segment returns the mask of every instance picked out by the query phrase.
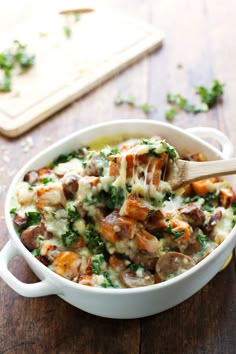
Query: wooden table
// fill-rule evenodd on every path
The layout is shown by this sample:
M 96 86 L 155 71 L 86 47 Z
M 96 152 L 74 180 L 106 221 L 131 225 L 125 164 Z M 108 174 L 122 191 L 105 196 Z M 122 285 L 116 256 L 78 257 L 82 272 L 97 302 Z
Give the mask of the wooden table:
M 6 190 L 16 170 L 39 151 L 68 134 L 93 123 L 117 119 L 138 118 L 146 118 L 142 111 L 113 105 L 114 98 L 119 91 L 127 95 L 135 95 L 140 102 L 147 101 L 157 106 L 158 110 L 149 115 L 147 119 L 165 121 L 166 92 L 181 93 L 191 100 L 195 100 L 194 87 L 198 85 L 210 86 L 214 78 L 226 83 L 223 104 L 205 113 L 196 115 L 179 113 L 172 124 L 182 128 L 197 126 L 208 126 L 217 128 L 228 135 L 232 141 L 236 141 L 236 125 L 235 121 L 236 101 L 234 96 L 236 92 L 236 29 L 235 25 L 236 5 L 234 0 L 191 0 L 114 0 L 112 4 L 137 17 L 162 28 L 167 33 L 163 48 L 125 71 L 22 136 L 16 139 L 0 138 L 0 167 L 1 171 L 0 202 L 0 213 L 3 215 Z M 96 317 L 71 306 L 56 296 L 50 296 L 42 298 L 25 298 L 18 295 L 0 279 L 0 353 L 70 353 L 102 353 L 130 354 L 135 353 L 159 354 L 174 353 L 192 354 L 201 353 L 232 354 L 236 352 L 236 278 L 235 255 L 229 266 L 200 291 L 185 302 L 163 313 L 143 319 L 123 320 L 114 320 Z M 23 260 L 19 258 L 12 261 L 10 268 L 19 279 L 26 282 L 36 282 L 36 278 Z M 8 233 L 2 216 L 0 222 L 1 237 L 0 246 L 2 248 L 8 240 Z M 110 4 L 109 0 L 103 0 L 102 4 Z

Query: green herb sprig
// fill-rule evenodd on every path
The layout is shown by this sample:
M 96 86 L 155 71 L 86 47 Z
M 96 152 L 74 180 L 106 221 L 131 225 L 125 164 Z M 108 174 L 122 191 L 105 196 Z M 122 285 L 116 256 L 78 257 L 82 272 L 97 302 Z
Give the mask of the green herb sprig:
M 172 94 L 167 94 L 167 102 L 174 106 L 173 107 L 166 111 L 165 116 L 166 114 L 166 119 L 172 121 L 180 110 L 182 110 L 186 112 L 190 112 L 196 114 L 202 112 L 207 112 L 208 110 L 208 106 L 204 103 L 197 105 L 191 104 L 187 101 L 188 100 L 179 94 L 174 95 Z
M 63 28 L 64 34 L 68 39 L 71 38 L 72 34 L 72 27 L 74 23 L 76 23 L 80 21 L 80 14 L 67 14 L 69 15 L 65 15 L 65 24 Z
M 92 257 L 92 263 L 91 268 L 93 273 L 98 274 L 100 274 L 101 273 L 102 265 L 104 261 L 104 255 L 102 254 L 97 254 Z
M 0 53 L 0 69 L 3 73 L 3 78 L 0 84 L 0 92 L 10 92 L 12 89 L 12 73 L 13 69 L 17 67 L 21 69 L 21 74 L 34 65 L 35 60 L 35 56 L 32 54 L 28 54 L 26 51 L 27 46 L 22 44 L 17 40 L 13 40 L 13 48 L 4 52 Z
M 101 235 L 96 231 L 94 229 L 92 225 L 90 225 L 90 227 L 85 231 L 84 236 L 85 240 L 90 251 L 94 253 L 103 253 L 104 255 L 105 249 L 105 244 L 103 240 Z
M 133 96 L 124 97 L 119 94 L 118 94 L 114 101 L 115 105 L 119 106 L 120 105 L 127 105 L 134 108 L 139 109 L 140 109 L 146 114 L 148 114 L 156 110 L 156 108 L 154 105 L 147 103 L 137 104 L 136 102 L 136 98 Z
M 169 226 L 165 229 L 164 228 L 164 232 L 170 235 L 172 235 L 175 240 L 179 238 L 184 235 L 184 231 L 173 231 L 173 229 L 171 225 L 167 225 Z
M 78 233 L 72 230 L 69 230 L 61 236 L 61 238 L 62 242 L 65 247 L 70 247 L 76 240 L 77 242 L 78 237 Z
M 180 111 L 190 112 L 195 114 L 203 112 L 206 112 L 217 104 L 219 100 L 223 96 L 224 90 L 224 84 L 220 83 L 218 80 L 214 80 L 212 87 L 208 88 L 203 86 L 199 86 L 195 88 L 195 92 L 200 95 L 201 103 L 198 105 L 192 104 L 188 102 L 188 100 L 179 94 L 173 94 L 167 93 L 167 101 L 172 107 L 165 111 L 166 120 L 173 121 L 177 113 Z
M 216 105 L 220 97 L 221 98 L 223 95 L 224 91 L 224 87 L 225 85 L 221 83 L 217 80 L 214 80 L 213 86 L 210 88 L 208 88 L 201 86 L 196 87 L 196 93 L 198 93 L 200 95 L 201 101 L 207 105 L 209 109 Z

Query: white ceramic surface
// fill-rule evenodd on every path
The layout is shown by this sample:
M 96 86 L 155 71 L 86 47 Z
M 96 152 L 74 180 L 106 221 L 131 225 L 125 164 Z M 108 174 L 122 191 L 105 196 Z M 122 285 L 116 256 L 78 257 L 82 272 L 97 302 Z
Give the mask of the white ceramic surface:
M 136 318 L 143 317 L 158 313 L 170 308 L 190 297 L 200 289 L 219 271 L 226 260 L 230 255 L 236 243 L 236 228 L 234 228 L 225 241 L 207 257 L 191 269 L 175 278 L 162 283 L 140 288 L 126 289 L 114 289 L 94 288 L 74 283 L 54 273 L 37 260 L 23 245 L 15 231 L 9 211 L 11 198 L 13 194 L 16 183 L 23 178 L 24 174 L 29 170 L 36 169 L 49 163 L 61 153 L 65 153 L 77 148 L 82 144 L 88 144 L 92 141 L 102 136 L 107 136 L 122 133 L 139 136 L 149 136 L 158 135 L 167 139 L 169 143 L 176 147 L 178 151 L 185 153 L 190 152 L 203 152 L 209 160 L 228 158 L 233 156 L 233 148 L 228 138 L 220 131 L 210 128 L 195 128 L 184 130 L 165 123 L 143 120 L 133 120 L 129 121 L 115 121 L 101 124 L 81 130 L 60 141 L 41 153 L 25 165 L 14 178 L 8 192 L 5 207 L 5 217 L 10 239 L 0 253 L 0 275 L 8 285 L 21 295 L 29 297 L 37 297 L 52 294 L 56 294 L 69 303 L 89 313 L 110 318 Z M 9 261 L 17 255 L 22 255 L 31 268 L 41 281 L 34 284 L 26 284 L 17 279 L 8 269 Z M 221 146 L 221 152 L 198 137 L 199 136 L 214 138 Z M 236 191 L 236 176 L 227 177 Z

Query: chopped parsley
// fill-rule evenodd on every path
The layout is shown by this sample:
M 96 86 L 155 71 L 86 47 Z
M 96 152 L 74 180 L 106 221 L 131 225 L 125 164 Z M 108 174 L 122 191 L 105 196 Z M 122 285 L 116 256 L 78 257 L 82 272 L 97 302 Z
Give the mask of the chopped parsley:
M 156 147 L 150 147 L 148 151 L 148 154 L 155 157 L 160 158 L 161 156 L 161 154 L 160 153 L 156 153 Z
M 13 48 L 10 49 L 5 52 L 0 53 L 0 68 L 3 72 L 3 79 L 1 83 L 0 84 L 0 92 L 10 92 L 12 88 L 12 72 L 15 67 L 16 67 L 20 68 L 21 72 L 21 73 L 25 71 L 33 65 L 35 61 L 35 56 L 26 52 L 26 45 L 21 44 L 18 40 L 14 40 L 13 43 Z
M 236 224 L 236 201 L 231 205 L 232 213 L 233 211 L 234 219 L 232 221 L 232 226 L 233 228 Z
M 162 232 L 158 231 L 152 231 L 151 233 L 159 240 L 163 238 L 164 238 L 164 236 Z
M 68 25 L 66 25 L 62 28 L 64 29 L 64 33 L 67 38 L 70 38 L 72 33 L 71 27 Z
M 72 14 L 74 15 L 69 14 L 67 15 L 65 15 L 65 24 L 63 28 L 64 34 L 68 39 L 70 39 L 72 35 L 72 27 L 73 23 L 75 23 L 79 22 L 80 18 L 80 14 Z
M 148 145 L 150 146 L 148 152 L 148 154 L 152 155 L 158 158 L 162 157 L 161 156 L 161 154 L 156 152 L 157 147 L 155 146 L 155 142 L 152 141 L 148 139 L 142 139 L 140 143 L 142 145 Z M 176 150 L 164 140 L 161 140 L 157 142 L 160 143 L 164 149 L 164 151 L 168 154 L 171 159 L 174 159 L 178 157 Z
M 100 233 L 99 233 L 93 229 L 92 225 L 85 231 L 84 236 L 85 240 L 89 249 L 91 252 L 101 254 L 99 253 L 104 253 L 105 249 L 105 244 Z
M 107 158 L 107 157 L 120 154 L 120 151 L 116 148 L 112 148 L 109 146 L 106 147 L 100 151 L 100 155 L 105 158 Z
M 166 141 L 163 140 L 161 141 L 160 142 L 164 148 L 170 159 L 174 159 L 178 157 L 178 155 L 175 149 L 166 142 Z
M 29 211 L 28 213 L 27 211 L 25 215 L 27 219 L 27 226 L 25 227 L 28 227 L 32 225 L 36 225 L 40 223 L 41 219 L 41 214 L 39 212 L 33 211 Z
M 145 114 L 148 114 L 156 110 L 156 107 L 153 105 L 148 103 L 144 103 L 140 105 L 136 108 L 140 108 Z
M 202 104 L 198 105 L 190 104 L 186 98 L 179 94 L 169 94 L 168 92 L 167 97 L 167 102 L 173 106 L 168 110 L 166 111 L 165 116 L 166 114 L 166 119 L 170 121 L 174 119 L 176 114 L 181 110 L 185 111 L 186 112 L 190 112 L 196 114 L 196 113 L 205 112 L 208 110 L 208 106 L 203 102 Z
M 92 263 L 91 268 L 93 273 L 97 274 L 97 275 L 101 273 L 102 263 L 103 265 L 104 259 L 104 255 L 102 254 L 98 254 L 93 256 L 92 257 Z
M 141 143 L 139 144 L 144 145 L 149 145 L 150 144 L 150 140 L 146 139 L 141 139 Z
M 107 208 L 113 210 L 121 207 L 124 201 L 125 197 L 123 188 L 119 187 L 111 186 L 108 193 L 109 198 L 106 198 L 105 202 Z
M 11 216 L 12 215 L 16 215 L 17 213 L 17 208 L 11 208 L 10 211 Z
M 188 197 L 184 198 L 182 202 L 182 204 L 187 204 L 192 202 L 193 203 L 199 200 L 199 198 L 202 198 L 199 196 L 189 197 L 188 195 Z
M 132 185 L 131 185 L 127 183 L 126 186 L 126 191 L 129 193 L 133 192 L 132 191 Z
M 129 267 L 129 269 L 130 271 L 135 273 L 140 269 L 144 270 L 144 266 L 140 264 L 131 264 Z
M 83 203 L 89 206 L 100 203 L 101 202 L 101 198 L 98 194 L 97 196 L 92 195 L 83 199 Z
M 78 233 L 73 231 L 74 230 L 69 230 L 61 236 L 61 238 L 62 242 L 65 247 L 70 247 L 78 238 Z
M 202 207 L 202 210 L 211 212 L 216 205 L 217 205 L 219 197 L 219 194 L 214 192 L 215 193 L 209 193 L 205 196 L 202 196 L 203 200 L 204 198 L 204 203 Z
M 165 115 L 166 119 L 170 121 L 173 121 L 178 111 L 177 108 L 173 107 L 175 108 L 171 108 L 167 110 L 166 109 Z
M 196 91 L 200 96 L 202 102 L 206 104 L 208 108 L 211 108 L 217 104 L 219 98 L 222 97 L 222 96 L 224 92 L 224 84 L 220 83 L 218 80 L 214 80 L 213 85 L 211 88 L 208 88 L 201 86 L 196 87 Z
M 147 103 L 137 104 L 136 102 L 136 98 L 133 96 L 129 96 L 125 98 L 126 97 L 121 96 L 121 94 L 118 94 L 114 101 L 115 105 L 127 105 L 134 108 L 140 109 L 146 114 L 148 114 L 156 110 L 156 108 L 154 105 Z
M 166 111 L 165 115 L 167 120 L 173 121 L 177 113 L 182 110 L 186 112 L 190 112 L 195 114 L 203 112 L 207 112 L 210 108 L 214 107 L 223 95 L 224 91 L 224 84 L 220 83 L 218 80 L 214 80 L 212 87 L 208 88 L 203 86 L 199 86 L 195 88 L 196 93 L 201 97 L 201 103 L 197 105 L 189 103 L 188 100 L 179 94 L 172 94 L 168 93 L 166 97 L 167 101 L 172 107 Z
M 173 279 L 175 276 L 175 274 L 171 273 L 167 276 L 167 280 Z
M 108 272 L 104 272 L 102 273 L 105 279 L 104 282 L 100 285 L 105 288 L 111 287 L 115 288 L 115 287 L 110 278 L 110 276 Z
M 87 160 L 91 160 L 92 156 L 93 158 L 94 152 L 95 151 L 89 151 L 86 157 Z
M 74 158 L 79 158 L 79 155 L 77 151 L 73 151 L 67 154 L 61 154 L 54 160 L 52 164 L 53 166 L 54 167 L 61 163 L 65 163 L 69 161 Z
M 80 218 L 80 215 L 78 213 L 76 205 L 75 205 L 71 203 L 67 203 L 67 207 L 66 207 L 68 218 L 70 223 L 72 223 Z
M 26 221 L 27 222 L 18 229 L 19 234 L 20 234 L 26 229 L 31 226 L 35 225 L 39 225 L 41 221 L 41 213 L 34 211 L 30 211 L 25 213 Z
M 196 236 L 199 242 L 203 247 L 204 243 L 205 245 L 206 239 L 207 236 L 203 234 L 197 234 Z
M 173 236 L 174 239 L 177 239 L 183 236 L 185 232 L 183 231 L 173 231 L 173 229 L 171 225 L 167 225 L 169 226 L 165 229 L 164 228 L 164 232 L 172 236 Z
M 115 105 L 121 105 L 126 104 L 132 106 L 136 107 L 135 106 L 136 102 L 136 98 L 134 96 L 130 96 L 125 98 L 120 95 L 122 94 L 118 94 L 114 101 Z
M 53 178 L 49 177 L 45 177 L 44 179 L 43 177 L 42 183 L 45 185 L 49 183 L 49 182 L 53 182 L 54 181 Z

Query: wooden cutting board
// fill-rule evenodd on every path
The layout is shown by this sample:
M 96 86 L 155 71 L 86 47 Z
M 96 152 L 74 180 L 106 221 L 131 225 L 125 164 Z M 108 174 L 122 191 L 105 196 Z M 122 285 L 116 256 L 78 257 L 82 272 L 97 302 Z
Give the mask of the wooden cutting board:
M 4 51 L 11 46 L 12 41 L 16 39 L 27 46 L 27 51 L 36 55 L 35 65 L 25 74 L 13 73 L 13 85 L 11 93 L 0 93 L 0 132 L 10 137 L 17 136 L 48 117 L 58 110 L 81 96 L 150 52 L 161 46 L 164 37 L 161 31 L 115 10 L 107 9 L 96 9 L 95 11 L 81 16 L 79 20 L 75 15 L 63 16 L 56 13 L 42 18 L 37 18 L 29 22 L 13 28 L 11 32 L 1 33 L 0 46 L 0 52 Z

